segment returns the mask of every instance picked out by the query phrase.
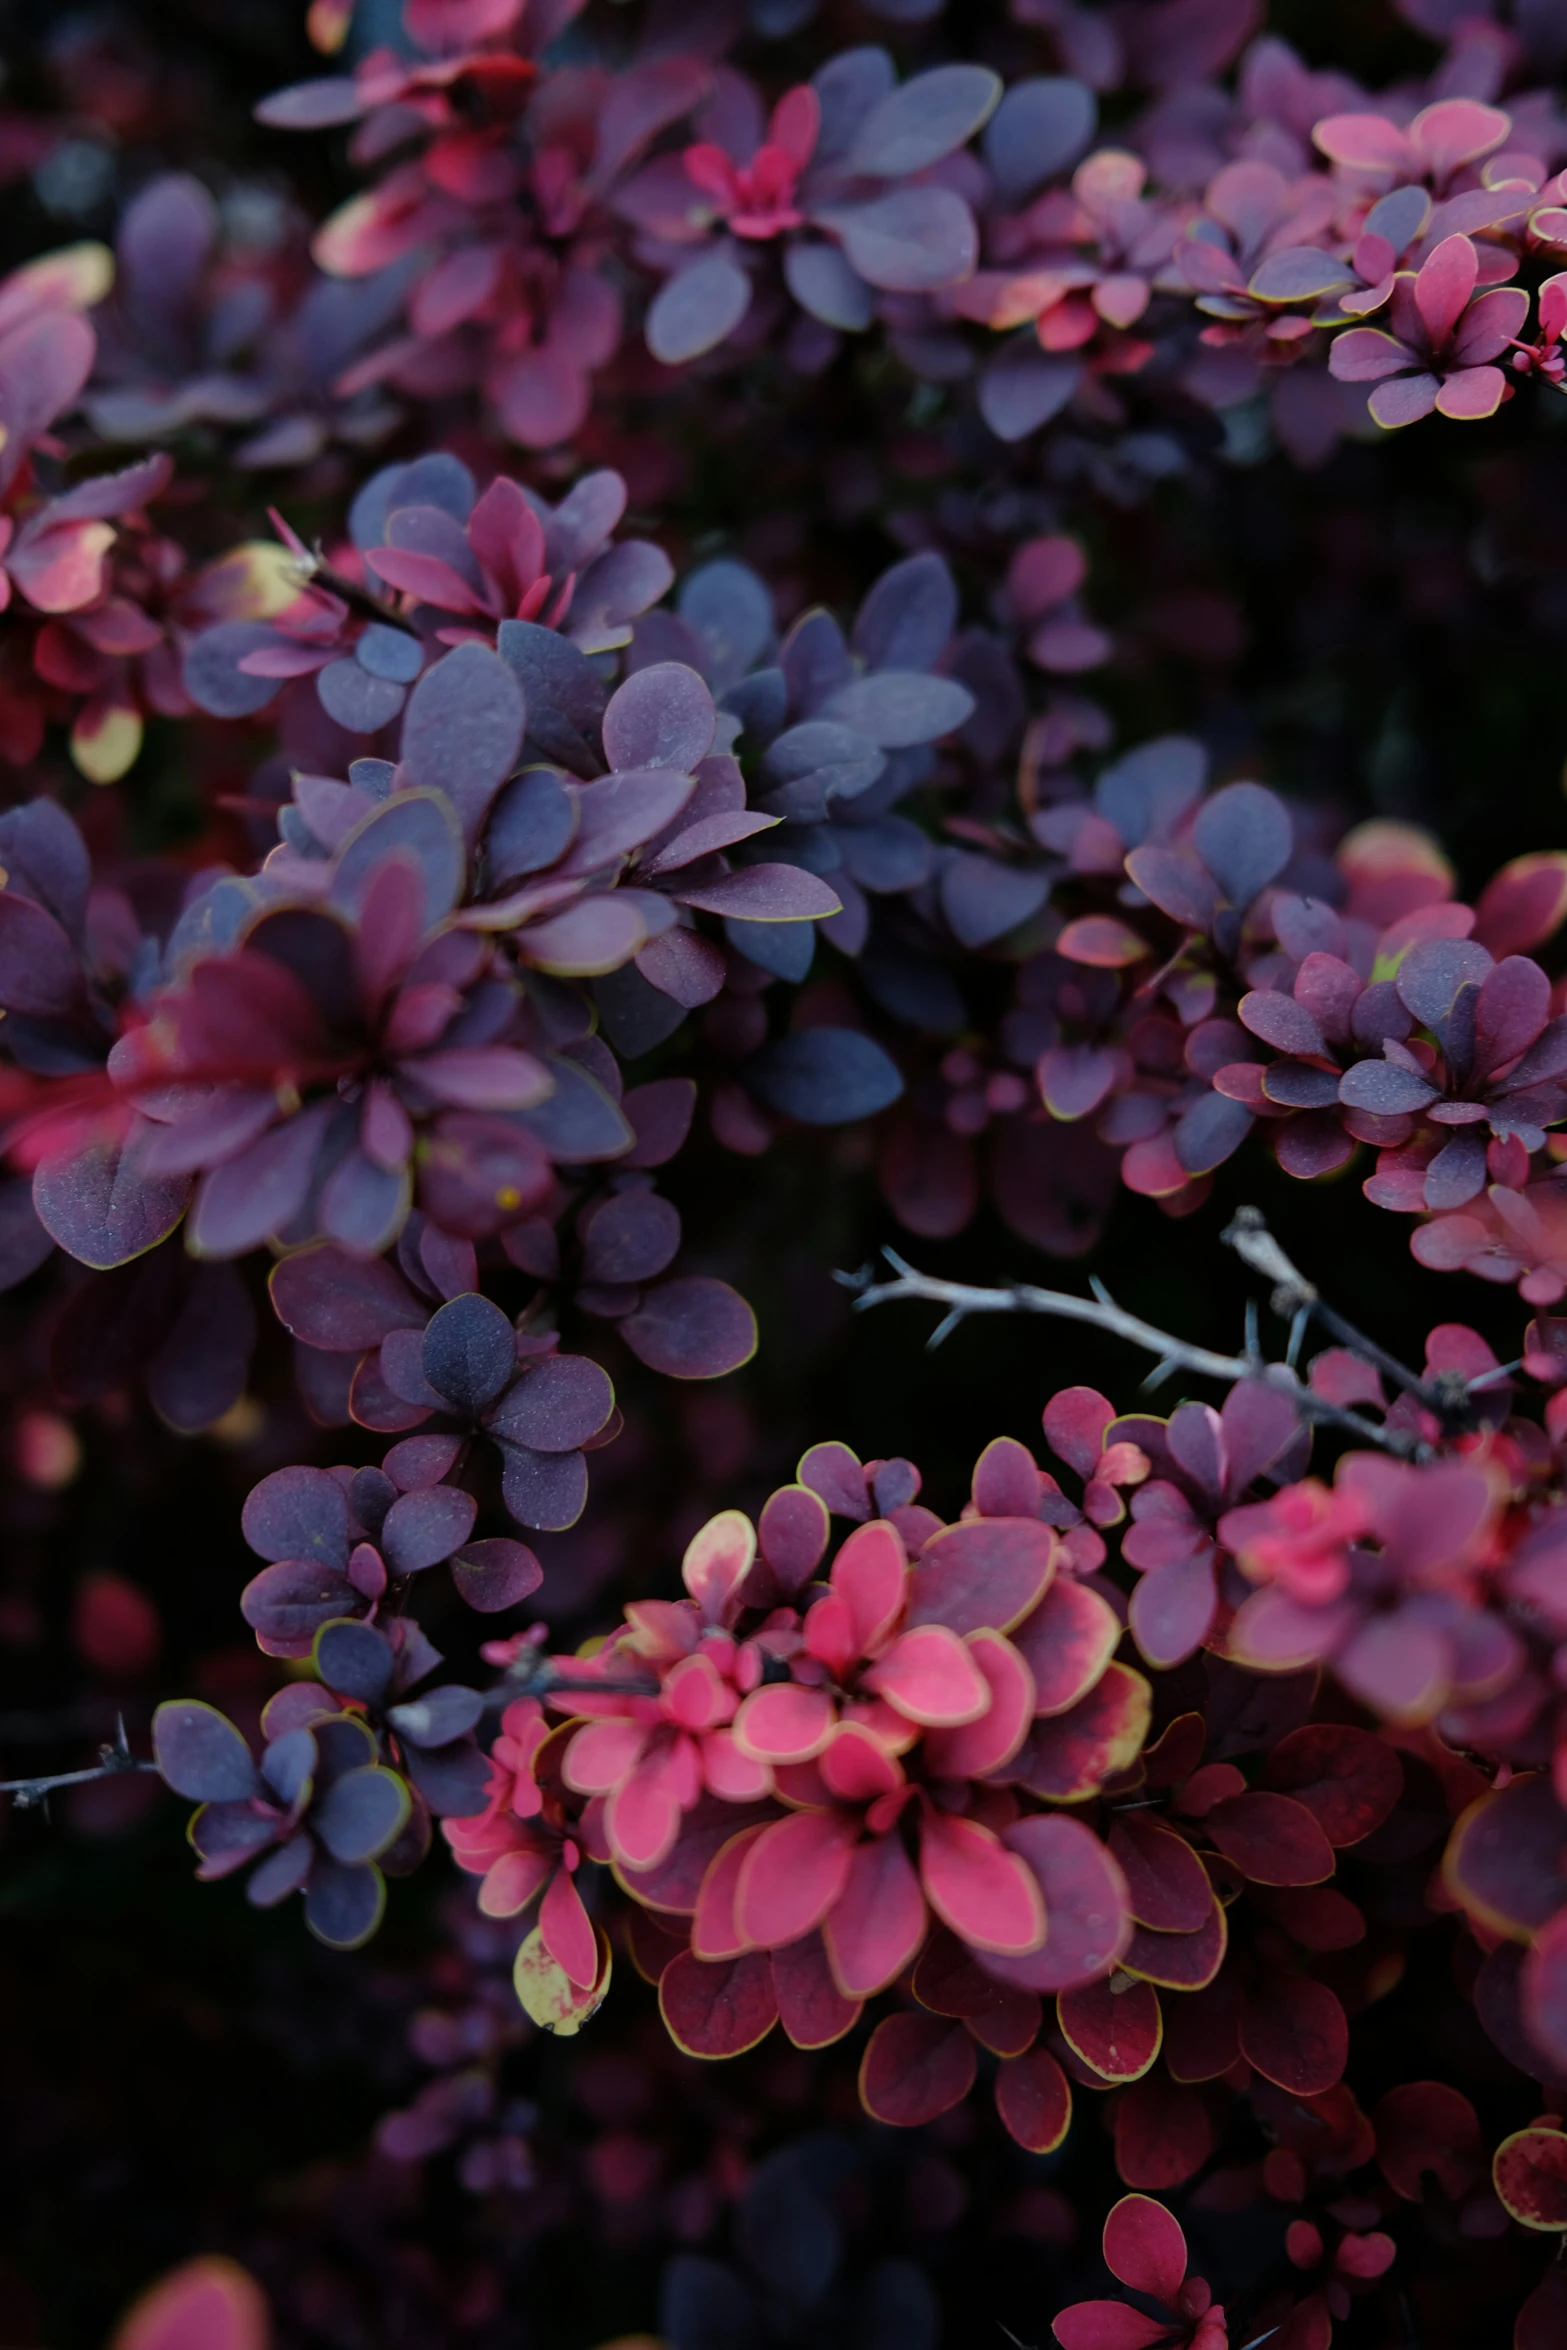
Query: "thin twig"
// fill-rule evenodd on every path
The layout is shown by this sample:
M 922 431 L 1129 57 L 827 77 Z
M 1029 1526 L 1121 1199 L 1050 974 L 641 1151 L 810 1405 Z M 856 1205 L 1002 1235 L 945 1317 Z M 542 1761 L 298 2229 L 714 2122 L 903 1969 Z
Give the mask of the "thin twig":
M 1429 1381 L 1398 1360 L 1329 1305 L 1286 1255 L 1256 1208 L 1241 1207 L 1221 1237 L 1253 1271 L 1272 1284 L 1272 1311 L 1301 1331 L 1312 1318 L 1355 1355 L 1378 1369 L 1445 1423 L 1465 1421 L 1469 1415 L 1470 1384 L 1463 1382 Z M 1292 1351 L 1299 1343 L 1292 1330 Z
M 0 1794 L 11 1795 L 18 1810 L 41 1806 L 55 1790 L 122 1775 L 157 1773 L 157 1764 L 136 1758 L 130 1750 L 122 1717 L 118 1722 L 115 1742 L 101 1747 L 98 1765 L 77 1771 L 46 1776 L 38 1776 L 0 1783 Z
M 553 1661 L 535 1649 L 525 1652 L 508 1668 L 505 1679 L 488 1694 L 489 1701 L 503 1705 L 528 1696 L 548 1699 L 556 1695 L 609 1695 L 633 1697 L 657 1697 L 661 1685 L 653 1674 L 632 1674 L 614 1678 L 573 1678 L 559 1670 Z
M 1093 1300 L 1019 1283 L 993 1289 L 946 1281 L 920 1273 L 889 1248 L 882 1251 L 896 1278 L 877 1284 L 870 1273 L 838 1277 L 856 1293 L 855 1304 L 860 1311 L 895 1299 L 923 1299 L 946 1307 L 945 1316 L 929 1344 L 935 1345 L 970 1315 L 989 1313 L 1037 1313 L 1090 1324 L 1158 1357 L 1152 1385 L 1178 1370 L 1231 1383 L 1248 1380 L 1286 1394 L 1303 1418 L 1344 1429 L 1360 1440 L 1405 1458 L 1426 1458 L 1430 1448 L 1412 1432 L 1380 1426 L 1314 1393 L 1286 1363 L 1270 1363 L 1252 1354 L 1226 1355 L 1191 1344 L 1159 1330 L 1116 1305 L 1099 1281 Z
M 325 559 L 318 544 L 309 557 L 296 560 L 292 569 L 302 585 L 318 587 L 335 597 L 360 616 L 408 635 L 418 641 L 418 632 L 407 619 L 331 566 Z

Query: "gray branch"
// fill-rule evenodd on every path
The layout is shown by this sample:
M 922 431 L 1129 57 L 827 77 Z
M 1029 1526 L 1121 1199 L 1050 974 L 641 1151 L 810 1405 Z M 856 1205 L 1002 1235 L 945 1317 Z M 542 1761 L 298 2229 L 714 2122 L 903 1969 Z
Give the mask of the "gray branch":
M 854 1291 L 858 1311 L 900 1299 L 920 1299 L 946 1308 L 943 1318 L 927 1343 L 934 1348 L 971 1316 L 996 1313 L 1034 1313 L 1084 1323 L 1107 1332 L 1159 1359 L 1147 1385 L 1156 1386 L 1176 1370 L 1232 1384 L 1247 1380 L 1285 1393 L 1303 1419 L 1344 1429 L 1363 1442 L 1408 1459 L 1427 1458 L 1430 1448 L 1409 1431 L 1381 1426 L 1314 1393 L 1288 1363 L 1271 1363 L 1253 1350 L 1230 1356 L 1188 1343 L 1149 1324 L 1115 1304 L 1102 1283 L 1094 1280 L 1092 1299 L 1018 1283 L 990 1289 L 924 1275 L 889 1248 L 882 1252 L 895 1277 L 879 1284 L 870 1273 L 839 1277 Z
M 94 1766 L 71 1772 L 0 1782 L 0 1795 L 10 1795 L 17 1810 L 39 1807 L 56 1790 L 128 1774 L 157 1774 L 157 1764 L 136 1758 L 130 1750 L 122 1718 L 118 1723 L 115 1743 L 100 1746 L 98 1763 Z
M 1470 1387 L 1460 1374 L 1445 1374 L 1430 1382 L 1399 1361 L 1340 1314 L 1299 1271 L 1270 1232 L 1262 1215 L 1256 1208 L 1242 1207 L 1221 1236 L 1251 1270 L 1273 1285 L 1270 1302 L 1278 1317 L 1304 1325 L 1314 1318 L 1338 1342 L 1401 1387 L 1444 1423 L 1463 1426 L 1470 1418 Z

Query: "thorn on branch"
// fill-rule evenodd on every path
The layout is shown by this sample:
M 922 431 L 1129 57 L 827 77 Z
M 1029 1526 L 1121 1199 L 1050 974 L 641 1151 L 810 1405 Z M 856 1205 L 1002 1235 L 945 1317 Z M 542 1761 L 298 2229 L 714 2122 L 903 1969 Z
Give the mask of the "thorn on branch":
M 882 1252 L 894 1278 L 857 1287 L 856 1311 L 899 1299 L 925 1300 L 946 1309 L 929 1344 L 940 1344 L 965 1318 L 984 1313 L 1038 1313 L 1099 1327 L 1158 1358 L 1144 1386 L 1155 1389 L 1176 1370 L 1232 1383 L 1248 1380 L 1284 1390 L 1303 1419 L 1341 1428 L 1361 1442 L 1405 1458 L 1425 1459 L 1431 1449 L 1420 1437 L 1402 1428 L 1382 1426 L 1319 1395 L 1301 1381 L 1292 1363 L 1263 1360 L 1249 1322 L 1246 1353 L 1226 1356 L 1157 1329 L 1115 1304 L 1103 1282 L 1091 1276 L 1092 1298 L 1016 1283 L 990 1288 L 949 1281 L 921 1273 L 888 1247 Z M 1361 1348 L 1437 1410 L 1443 1400 L 1365 1340 Z M 1247 1249 L 1255 1255 L 1259 1242 L 1258 1219 L 1241 1226 Z M 1311 1290 L 1307 1310 L 1326 1313 Z M 1335 1316 L 1329 1325 L 1346 1330 Z M 1264 1234 L 1268 1250 L 1276 1247 Z
M 1293 1264 L 1271 1234 L 1259 1210 L 1243 1206 L 1220 1237 L 1253 1270 L 1274 1283 L 1270 1301 L 1274 1313 L 1293 1322 L 1286 1362 L 1293 1369 L 1308 1325 L 1315 1318 L 1339 1344 L 1401 1387 L 1451 1430 L 1467 1425 L 1471 1417 L 1468 1386 L 1445 1375 L 1427 1380 L 1394 1357 L 1329 1305 Z
M 98 1764 L 72 1772 L 31 1777 L 0 1783 L 0 1793 L 11 1797 L 16 1810 L 36 1808 L 45 1804 L 49 1795 L 59 1789 L 127 1774 L 157 1774 L 157 1764 L 137 1758 L 130 1749 L 123 1716 L 118 1716 L 115 1742 L 100 1747 Z

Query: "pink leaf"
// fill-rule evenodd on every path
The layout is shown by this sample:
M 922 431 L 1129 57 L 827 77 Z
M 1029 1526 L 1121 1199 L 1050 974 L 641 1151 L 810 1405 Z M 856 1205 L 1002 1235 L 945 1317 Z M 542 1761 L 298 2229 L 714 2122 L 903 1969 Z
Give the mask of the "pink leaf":
M 743 1829 L 720 1849 L 704 1875 L 692 1924 L 690 1945 L 695 1956 L 707 1963 L 723 1962 L 739 1956 L 749 1947 L 749 1939 L 740 1929 L 736 1915 L 741 1868 L 757 1838 L 766 1833 L 766 1822 Z
M 1495 414 L 1502 403 L 1507 387 L 1506 378 L 1498 367 L 1485 365 L 1467 368 L 1445 379 L 1433 403 L 1437 411 L 1452 420 L 1463 421 L 1483 420 Z
M 1141 2194 L 1125 2196 L 1109 2213 L 1103 2230 L 1103 2252 L 1106 2263 L 1121 2283 L 1172 2305 L 1186 2277 L 1187 2249 L 1183 2231 L 1173 2215 L 1162 2205 Z
M 923 1743 L 929 1767 L 936 1776 L 955 1779 L 983 1777 L 1011 1760 L 1022 1744 L 1035 1709 L 1035 1685 L 1031 1671 L 1016 1647 L 1000 1633 L 984 1629 L 969 1636 L 969 1652 L 991 1690 L 990 1709 L 975 1722 L 955 1729 L 932 1730 Z
M 1045 1594 L 1056 1571 L 1059 1545 L 1051 1529 L 1035 1518 L 991 1517 L 967 1520 L 939 1530 L 925 1545 L 910 1585 L 908 1620 L 911 1626 L 940 1624 L 961 1635 L 984 1627 L 1006 1633 L 1023 1620 Z
M 247 2271 L 226 2258 L 210 2256 L 193 2260 L 159 2280 L 138 2298 L 114 2334 L 111 2350 L 267 2350 L 269 2331 L 267 2306 L 259 2287 Z
M 943 1624 L 927 1624 L 901 1635 L 878 1663 L 863 1676 L 863 1687 L 883 1697 L 903 1717 L 927 1726 L 949 1727 L 977 1720 L 989 1709 L 990 1689 L 959 1635 Z
M 1051 2327 L 1061 2350 L 1150 2350 L 1150 2346 L 1170 2341 L 1170 2327 L 1160 2320 L 1146 2316 L 1120 2302 L 1094 2301 L 1075 2304 L 1059 2312 Z
M 903 1610 L 908 1584 L 908 1565 L 903 1543 L 895 1528 L 883 1518 L 857 1528 L 844 1543 L 830 1571 L 831 1588 L 846 1604 L 854 1657 L 874 1658 L 883 1650 Z
M 1474 290 L 1478 274 L 1478 255 L 1468 237 L 1454 234 L 1441 241 L 1423 263 L 1414 283 L 1414 299 L 1433 346 L 1439 347 L 1448 341 Z
M 605 1811 L 605 1831 L 616 1855 L 628 1868 L 651 1869 L 667 1856 L 680 1831 L 681 1808 L 666 1750 L 643 1759 L 610 1794 Z
M 824 1938 L 837 1984 L 847 1997 L 862 1999 L 885 1989 L 912 1962 L 924 1938 L 928 1916 L 915 1868 L 895 1831 L 855 1847 L 843 1892 L 824 1923 Z
M 853 1816 L 840 1812 L 804 1811 L 769 1826 L 746 1854 L 741 1870 L 737 1903 L 737 1922 L 748 1943 L 764 1949 L 795 1941 L 821 1924 L 841 1895 L 848 1880 L 858 1828 Z
M 975 1821 L 931 1811 L 922 1824 L 920 1844 L 920 1879 L 931 1906 L 955 1934 L 973 1947 L 1019 1957 L 1037 1948 L 1046 1938 L 1046 1911 L 1038 1882 L 1020 1857 L 1004 1848 L 996 1834 Z
M 681 1575 L 687 1590 L 698 1603 L 707 1624 L 718 1625 L 754 1561 L 757 1536 L 748 1518 L 739 1510 L 728 1510 L 711 1519 L 690 1542 L 684 1556 Z
M 600 1954 L 593 1928 L 570 1873 L 563 1866 L 556 1871 L 546 1891 L 540 1908 L 539 1923 L 545 1948 L 575 1985 L 585 1990 L 596 1982 L 600 1967 Z
M 736 1743 L 744 1754 L 777 1764 L 808 1761 L 822 1750 L 832 1732 L 836 1717 L 834 1703 L 827 1691 L 789 1683 L 779 1683 L 754 1691 L 742 1704 L 733 1724 Z

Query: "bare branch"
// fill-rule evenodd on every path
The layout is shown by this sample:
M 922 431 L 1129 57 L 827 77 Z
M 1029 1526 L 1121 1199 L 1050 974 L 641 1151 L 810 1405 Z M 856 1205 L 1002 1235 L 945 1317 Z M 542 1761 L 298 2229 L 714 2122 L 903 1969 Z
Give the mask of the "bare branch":
M 1242 1206 L 1221 1236 L 1249 1268 L 1273 1284 L 1270 1302 L 1276 1315 L 1293 1323 L 1290 1360 L 1293 1364 L 1306 1325 L 1313 1319 L 1357 1357 L 1375 1367 L 1445 1423 L 1463 1424 L 1469 1417 L 1469 1386 L 1463 1382 L 1429 1381 L 1399 1361 L 1330 1306 L 1298 1270 L 1269 1231 L 1260 1210 Z
M 0 1782 L 0 1794 L 11 1796 L 18 1811 L 43 1805 L 50 1794 L 59 1789 L 128 1774 L 157 1774 L 157 1764 L 134 1757 L 130 1750 L 122 1717 L 118 1723 L 115 1743 L 101 1746 L 97 1765 L 72 1772 Z
M 1177 1370 L 1231 1384 L 1247 1379 L 1285 1393 L 1304 1419 L 1344 1429 L 1361 1441 L 1406 1458 L 1426 1458 L 1430 1448 L 1408 1431 L 1382 1427 L 1313 1393 L 1288 1363 L 1269 1363 L 1256 1354 L 1225 1355 L 1182 1341 L 1115 1305 L 1099 1282 L 1093 1299 L 1021 1284 L 989 1289 L 925 1276 L 889 1248 L 882 1252 L 895 1278 L 878 1284 L 870 1272 L 841 1278 L 855 1291 L 857 1311 L 899 1299 L 922 1299 L 946 1308 L 941 1335 L 959 1318 L 986 1313 L 1036 1313 L 1083 1323 L 1106 1331 L 1159 1358 L 1147 1385 L 1155 1386 Z

